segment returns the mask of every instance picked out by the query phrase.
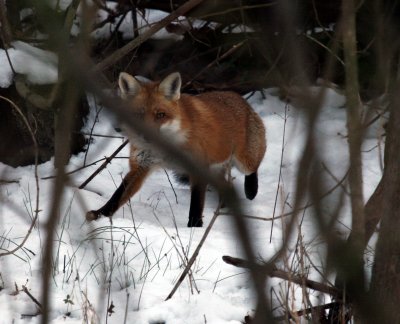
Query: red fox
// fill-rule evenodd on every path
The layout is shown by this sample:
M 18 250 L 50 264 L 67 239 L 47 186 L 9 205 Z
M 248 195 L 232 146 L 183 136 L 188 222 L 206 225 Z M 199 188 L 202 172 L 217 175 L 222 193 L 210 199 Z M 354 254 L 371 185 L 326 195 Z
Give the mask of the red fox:
M 195 95 L 181 94 L 181 77 L 178 72 L 172 73 L 160 82 L 145 81 L 122 72 L 118 80 L 121 96 L 138 116 L 161 135 L 167 138 L 194 157 L 207 165 L 212 169 L 216 166 L 223 167 L 231 163 L 245 175 L 244 189 L 246 197 L 251 200 L 256 196 L 258 189 L 258 179 L 257 172 L 266 150 L 265 128 L 261 119 L 241 96 L 233 92 L 216 91 Z M 151 171 L 162 166 L 175 170 L 179 176 L 183 170 L 178 170 L 156 149 L 145 142 L 143 138 L 128 133 L 131 151 L 129 160 L 130 170 L 108 202 L 98 210 L 89 211 L 86 216 L 87 220 L 97 219 L 100 215 L 111 216 L 135 194 L 141 187 L 144 181 Z M 202 216 L 207 184 L 193 175 L 187 174 L 191 188 L 191 199 L 189 213 L 188 227 L 201 227 L 203 223 Z

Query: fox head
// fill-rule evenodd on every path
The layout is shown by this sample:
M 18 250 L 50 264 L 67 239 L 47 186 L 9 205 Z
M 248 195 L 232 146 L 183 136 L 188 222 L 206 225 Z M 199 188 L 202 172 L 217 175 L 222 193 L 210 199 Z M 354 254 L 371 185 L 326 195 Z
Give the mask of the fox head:
M 147 81 L 142 78 L 133 76 L 127 73 L 120 73 L 118 82 L 122 98 L 128 102 L 128 106 L 131 107 L 133 113 L 155 131 L 179 143 L 185 140 L 185 135 L 181 127 L 181 117 L 179 101 L 181 95 L 180 91 L 181 85 L 181 77 L 178 71 L 169 75 L 160 82 Z

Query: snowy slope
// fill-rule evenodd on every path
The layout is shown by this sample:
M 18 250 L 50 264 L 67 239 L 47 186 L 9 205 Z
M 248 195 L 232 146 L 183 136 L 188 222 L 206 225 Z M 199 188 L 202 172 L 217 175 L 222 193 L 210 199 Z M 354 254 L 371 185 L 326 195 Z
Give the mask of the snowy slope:
M 65 189 L 55 243 L 54 273 L 51 283 L 52 304 L 51 323 L 81 323 L 85 313 L 100 320 L 92 323 L 106 323 L 108 305 L 114 304 L 113 312 L 107 319 L 108 323 L 156 323 L 241 323 L 246 315 L 251 313 L 256 305 L 246 270 L 227 265 L 221 260 L 222 255 L 242 256 L 241 246 L 228 215 L 219 216 L 192 270 L 195 286 L 186 279 L 171 300 L 164 301 L 182 272 L 185 260 L 191 256 L 212 216 L 218 201 L 216 192 L 208 191 L 204 216 L 204 228 L 191 229 L 186 227 L 190 196 L 189 188 L 179 185 L 171 178 L 177 197 L 177 201 L 164 170 L 152 174 L 139 193 L 111 219 L 102 218 L 89 224 L 85 222 L 84 215 L 88 209 L 97 208 L 106 202 L 128 170 L 127 158 L 116 159 L 83 190 L 76 189 L 100 164 L 89 167 L 71 175 L 69 186 Z M 250 98 L 250 103 L 261 116 L 266 126 L 268 146 L 266 156 L 259 171 L 259 195 L 251 202 L 245 200 L 243 190 L 243 176 L 233 170 L 234 184 L 238 189 L 246 214 L 262 217 L 272 217 L 277 189 L 286 109 L 287 117 L 282 173 L 282 193 L 278 198 L 276 215 L 291 210 L 282 203 L 288 195 L 292 201 L 298 160 L 302 152 L 306 131 L 303 114 L 288 106 L 276 96 L 273 88 L 264 91 L 264 100 L 259 93 Z M 49 212 L 53 190 L 53 180 L 40 180 L 40 220 L 24 247 L 14 255 L 0 258 L 0 304 L 1 312 L 0 323 L 40 323 L 40 316 L 20 316 L 36 314 L 36 307 L 32 301 L 21 289 L 24 284 L 33 296 L 40 299 L 41 269 L 46 220 L 50 217 Z M 13 168 L 0 164 L 0 178 L 19 182 L 0 185 L 0 252 L 14 248 L 24 237 L 30 225 L 36 194 L 33 166 Z M 344 97 L 329 89 L 316 129 L 323 161 L 336 178 L 341 179 L 346 171 L 347 149 L 345 121 Z M 253 243 L 259 256 L 266 258 L 274 253 L 282 242 L 282 220 L 275 222 L 270 244 L 271 221 L 249 220 Z M 364 143 L 363 161 L 366 199 L 372 192 L 380 178 L 378 149 L 372 149 L 377 143 L 376 137 L 371 135 Z M 124 139 L 95 137 L 86 158 L 87 163 L 109 155 L 122 143 Z M 311 217 L 306 211 L 302 231 L 316 264 L 320 265 L 323 251 Z M 120 136 L 113 128 L 103 109 L 94 126 L 93 133 Z M 39 177 L 54 175 L 53 160 L 39 166 Z M 337 229 L 346 234 L 349 223 L 348 206 L 344 211 Z M 85 153 L 71 158 L 68 171 L 82 166 Z M 92 100 L 92 112 L 86 127 L 90 130 L 96 118 L 96 106 Z M 273 279 L 267 289 L 272 287 L 278 293 L 282 288 L 279 280 Z M 130 153 L 126 147 L 118 156 L 125 157 Z M 318 275 L 312 272 L 313 279 L 318 279 Z M 294 305 L 301 305 L 301 297 Z M 300 288 L 294 287 L 298 296 Z

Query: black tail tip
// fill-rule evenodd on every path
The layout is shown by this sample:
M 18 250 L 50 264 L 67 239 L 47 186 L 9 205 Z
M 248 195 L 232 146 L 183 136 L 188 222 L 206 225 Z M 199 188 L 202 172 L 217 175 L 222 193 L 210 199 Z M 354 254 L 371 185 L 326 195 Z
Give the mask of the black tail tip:
M 175 172 L 174 171 L 173 175 L 176 181 L 183 185 L 189 185 L 190 183 L 190 178 L 188 174 L 181 173 Z
M 244 186 L 245 194 L 247 199 L 252 200 L 256 197 L 258 190 L 258 179 L 257 172 L 252 173 L 252 174 L 245 176 L 245 181 Z

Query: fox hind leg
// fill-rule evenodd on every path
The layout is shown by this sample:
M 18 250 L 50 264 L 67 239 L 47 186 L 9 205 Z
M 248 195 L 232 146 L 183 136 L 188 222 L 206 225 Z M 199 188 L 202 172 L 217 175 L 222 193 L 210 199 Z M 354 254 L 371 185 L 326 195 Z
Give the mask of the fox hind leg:
M 202 215 L 204 207 L 205 198 L 207 185 L 203 183 L 199 183 L 195 182 L 197 183 L 192 183 L 191 188 L 191 198 L 189 214 L 189 220 L 187 226 L 190 227 L 202 227 L 203 224 Z

